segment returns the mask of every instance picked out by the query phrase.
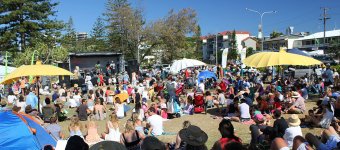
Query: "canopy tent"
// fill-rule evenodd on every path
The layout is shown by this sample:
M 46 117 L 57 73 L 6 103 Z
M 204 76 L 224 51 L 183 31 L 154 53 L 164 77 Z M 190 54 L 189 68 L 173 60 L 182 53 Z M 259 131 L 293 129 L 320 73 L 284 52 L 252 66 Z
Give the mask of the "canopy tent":
M 243 60 L 243 63 L 248 66 L 257 68 L 273 66 L 288 65 L 304 66 L 317 65 L 322 64 L 322 62 L 313 58 L 300 55 L 296 54 L 288 53 L 284 50 L 283 49 L 279 51 L 281 52 L 263 52 L 254 54 L 250 56 Z
M 49 145 L 56 146 L 56 141 L 44 128 L 34 121 L 34 119 L 27 115 L 21 114 L 16 113 L 11 111 L 4 111 L 0 113 L 0 134 L 1 132 L 0 141 L 0 145 L 1 149 L 42 149 L 45 145 Z M 35 134 L 32 133 L 32 127 L 36 130 Z
M 5 78 L 6 66 L 0 65 L 0 81 L 1 81 Z M 8 74 L 14 71 L 16 68 L 14 67 L 7 66 L 7 72 Z
M 1 84 L 9 84 L 21 77 L 24 76 L 48 76 L 63 75 L 67 75 L 72 76 L 73 74 L 73 73 L 65 69 L 50 65 L 42 65 L 41 63 L 37 63 L 37 65 L 23 65 L 16 69 L 14 71 L 7 75 L 5 79 L 1 81 Z
M 292 49 L 288 49 L 287 52 L 290 53 L 304 56 L 309 57 L 311 57 L 309 54 L 296 48 Z
M 208 71 L 201 71 L 198 75 L 198 79 L 197 83 L 199 84 L 201 79 L 204 79 L 202 80 L 209 78 L 215 78 L 213 79 L 217 80 L 217 78 L 214 72 Z
M 180 70 L 190 67 L 203 66 L 207 65 L 203 62 L 198 60 L 192 59 L 188 59 L 184 58 L 180 60 L 177 60 L 171 65 L 170 70 L 171 73 L 175 74 L 179 73 Z

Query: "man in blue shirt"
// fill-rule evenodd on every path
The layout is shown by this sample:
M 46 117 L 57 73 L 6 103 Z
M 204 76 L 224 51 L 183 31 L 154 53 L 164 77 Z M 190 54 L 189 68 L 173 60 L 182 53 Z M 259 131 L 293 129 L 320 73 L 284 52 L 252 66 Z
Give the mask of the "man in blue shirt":
M 34 94 L 32 90 L 30 92 L 26 97 L 26 105 L 31 105 L 32 107 L 32 109 L 37 109 L 38 107 L 37 108 L 38 104 L 38 97 Z

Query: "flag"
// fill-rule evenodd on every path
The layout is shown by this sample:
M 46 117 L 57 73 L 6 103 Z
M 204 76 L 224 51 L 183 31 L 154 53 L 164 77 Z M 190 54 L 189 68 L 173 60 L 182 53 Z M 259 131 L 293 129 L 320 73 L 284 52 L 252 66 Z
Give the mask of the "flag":
M 227 66 L 227 60 L 228 52 L 228 48 L 225 48 L 223 51 L 222 56 L 222 60 L 221 65 L 222 63 L 222 68 L 226 68 Z

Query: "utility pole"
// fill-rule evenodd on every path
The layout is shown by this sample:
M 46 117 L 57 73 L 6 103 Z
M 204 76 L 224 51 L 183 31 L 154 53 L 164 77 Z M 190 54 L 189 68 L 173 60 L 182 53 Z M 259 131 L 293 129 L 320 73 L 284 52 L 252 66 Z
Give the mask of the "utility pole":
M 323 44 L 325 48 L 326 42 L 326 21 L 331 18 L 328 17 L 327 11 L 330 9 L 326 7 L 321 7 L 322 10 L 323 8 L 323 14 L 321 19 L 319 20 L 323 20 L 324 29 L 324 33 Z

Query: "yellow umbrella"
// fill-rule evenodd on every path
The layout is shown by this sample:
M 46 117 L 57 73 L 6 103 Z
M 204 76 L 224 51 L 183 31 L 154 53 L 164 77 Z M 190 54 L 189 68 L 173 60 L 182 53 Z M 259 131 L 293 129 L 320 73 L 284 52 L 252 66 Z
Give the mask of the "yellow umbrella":
M 243 60 L 243 63 L 247 66 L 258 68 L 271 66 L 288 65 L 304 66 L 317 65 L 322 64 L 322 62 L 313 58 L 295 54 L 289 53 L 288 54 L 285 50 L 281 49 L 280 52 L 262 52 L 255 54 L 252 55 L 248 57 Z
M 5 77 L 5 79 L 0 83 L 3 84 L 9 84 L 13 82 L 18 80 L 20 77 L 25 76 L 48 76 L 65 75 L 69 76 L 73 75 L 73 73 L 65 69 L 50 65 L 42 65 L 41 63 L 37 63 L 37 65 L 23 65 L 16 69 Z
M 129 97 L 130 96 L 126 93 L 122 93 L 115 95 L 113 98 L 114 100 L 118 97 L 122 103 L 123 102 L 126 101 Z

